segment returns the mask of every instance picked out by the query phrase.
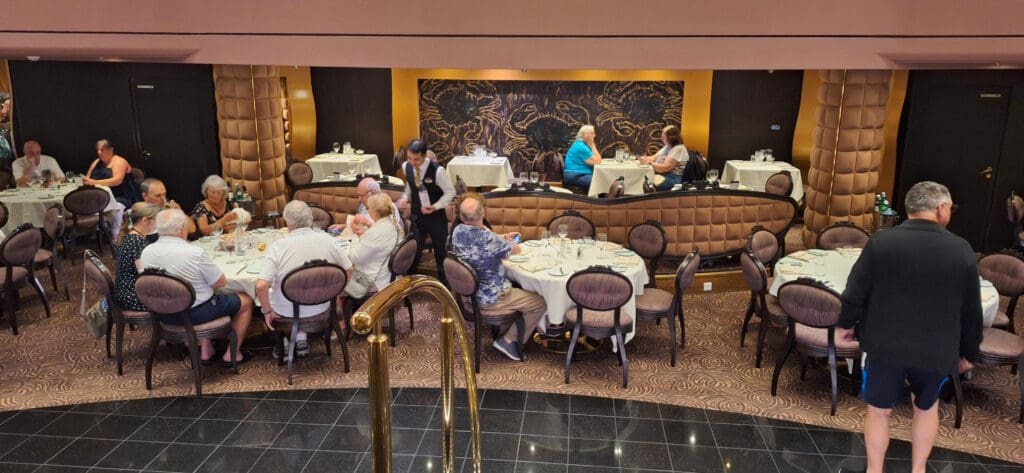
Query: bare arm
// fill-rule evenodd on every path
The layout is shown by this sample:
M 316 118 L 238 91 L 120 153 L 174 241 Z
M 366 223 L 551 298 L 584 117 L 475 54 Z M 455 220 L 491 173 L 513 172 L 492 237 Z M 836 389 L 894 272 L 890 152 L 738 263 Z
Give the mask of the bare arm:
M 591 151 L 591 156 L 584 162 L 588 165 L 592 167 L 602 163 L 602 159 L 601 155 L 599 151 L 596 147 L 596 144 L 592 141 L 587 143 Z
M 256 295 L 261 307 L 261 312 L 263 313 L 267 327 L 271 330 L 273 330 L 273 320 L 277 318 L 277 314 L 274 312 L 270 303 L 269 293 L 271 286 L 271 282 L 263 279 L 258 279 L 256 283 Z
M 218 289 L 223 287 L 226 286 L 227 282 L 226 278 L 227 277 L 222 274 L 220 278 L 215 282 L 210 285 L 214 289 Z
M 123 158 L 115 157 L 110 164 L 110 168 L 112 173 L 112 177 L 108 179 L 101 179 L 97 180 L 87 179 L 86 182 L 93 185 L 101 185 L 111 187 L 120 185 L 123 181 L 130 168 L 129 164 Z M 91 166 L 88 175 L 91 175 L 92 169 Z M 95 168 L 95 162 L 93 166 Z

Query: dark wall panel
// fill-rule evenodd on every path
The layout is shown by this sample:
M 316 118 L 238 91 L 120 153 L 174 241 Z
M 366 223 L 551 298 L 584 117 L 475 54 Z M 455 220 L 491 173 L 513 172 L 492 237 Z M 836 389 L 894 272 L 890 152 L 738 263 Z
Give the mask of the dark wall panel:
M 735 159 L 749 159 L 750 154 L 759 149 L 770 148 L 777 160 L 791 162 L 793 137 L 800 104 L 803 82 L 803 70 L 781 71 L 714 71 L 713 76 L 711 104 L 709 147 L 707 155 L 713 167 L 721 169 L 725 161 Z
M 311 80 L 316 106 L 317 128 L 317 153 L 329 152 L 332 143 L 349 141 L 356 148 L 378 155 L 384 172 L 390 174 L 393 154 L 391 70 L 387 69 L 343 68 L 323 68 L 313 67 L 311 71 Z M 414 137 L 400 137 L 404 140 Z
M 188 208 L 200 199 L 199 185 L 208 174 L 220 173 L 220 166 L 212 72 L 210 66 L 157 64 L 11 61 L 10 65 L 15 99 L 15 133 L 19 144 L 28 139 L 36 139 L 42 143 L 44 153 L 54 156 L 65 170 L 84 172 L 95 158 L 94 143 L 102 137 L 114 142 L 118 153 L 151 176 L 160 178 L 166 182 L 171 197 Z

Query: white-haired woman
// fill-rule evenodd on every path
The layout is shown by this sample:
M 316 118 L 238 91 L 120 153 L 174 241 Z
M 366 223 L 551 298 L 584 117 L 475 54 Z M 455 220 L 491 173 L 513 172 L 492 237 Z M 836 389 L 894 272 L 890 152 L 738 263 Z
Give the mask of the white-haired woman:
M 578 131 L 575 142 L 571 146 L 566 154 L 563 175 L 563 182 L 564 186 L 579 187 L 588 189 L 592 178 L 594 166 L 603 162 L 600 153 L 595 144 L 596 131 L 592 125 L 584 125 Z
M 393 203 L 387 194 L 380 193 L 371 196 L 367 199 L 366 208 L 373 223 L 349 249 L 347 255 L 354 268 L 364 276 L 374 281 L 375 288 L 379 291 L 390 284 L 391 274 L 388 267 L 389 260 L 392 253 L 403 238 L 403 232 L 396 221 L 391 217 L 394 210 Z M 348 286 L 345 296 L 351 296 Z
M 210 235 L 213 231 L 220 230 L 229 232 L 233 230 L 237 214 L 231 211 L 232 209 L 227 199 L 228 186 L 224 179 L 216 175 L 210 175 L 203 183 L 201 189 L 204 199 L 197 204 L 190 214 L 195 221 L 202 235 Z

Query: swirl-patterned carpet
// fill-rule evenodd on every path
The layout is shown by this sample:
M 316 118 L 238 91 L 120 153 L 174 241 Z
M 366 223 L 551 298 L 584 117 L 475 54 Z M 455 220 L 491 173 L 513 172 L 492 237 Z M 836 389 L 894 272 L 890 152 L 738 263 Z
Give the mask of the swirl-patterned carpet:
M 629 345 L 630 373 L 629 388 L 621 388 L 621 371 L 607 347 L 573 360 L 571 384 L 563 384 L 564 356 L 532 346 L 527 347 L 528 360 L 522 364 L 510 361 L 485 344 L 479 381 L 480 387 L 596 396 L 649 401 L 756 415 L 859 432 L 865 412 L 864 404 L 852 394 L 852 386 L 843 384 L 836 417 L 829 416 L 829 398 L 826 371 L 811 368 L 806 382 L 800 382 L 798 363 L 791 360 L 783 370 L 778 397 L 769 395 L 772 369 L 783 342 L 781 330 L 771 329 L 764 368 L 753 368 L 754 335 L 743 349 L 738 346 L 739 330 L 747 299 L 745 292 L 688 293 L 685 298 L 687 340 L 676 367 L 669 365 L 667 329 L 664 324 L 640 323 L 637 336 Z M 75 299 L 69 302 L 53 295 L 54 316 L 46 320 L 40 303 L 32 292 L 23 288 L 19 336 L 12 336 L 5 322 L 0 329 L 0 411 L 103 401 L 187 395 L 193 390 L 190 368 L 166 350 L 160 350 L 154 369 L 154 391 L 144 389 L 144 360 L 149 337 L 148 328 L 126 334 L 125 376 L 117 377 L 114 362 L 105 356 L 102 340 L 91 339 L 77 315 L 81 281 L 81 264 L 66 267 Z M 964 427 L 953 430 L 953 405 L 942 405 L 938 446 L 1024 463 L 1024 426 L 1016 423 L 1018 408 L 1017 377 L 1007 368 L 979 368 L 965 387 Z M 296 363 L 294 386 L 287 386 L 285 371 L 263 350 L 236 375 L 223 368 L 206 368 L 204 391 L 214 393 L 299 389 L 365 387 L 367 383 L 367 344 L 359 337 L 350 342 L 352 373 L 344 374 L 338 349 L 333 358 L 324 357 L 322 345 L 312 344 L 312 354 Z M 398 344 L 391 352 L 391 384 L 397 387 L 439 387 L 437 305 L 428 300 L 415 300 L 416 330 L 410 333 L 407 312 L 397 312 Z M 908 440 L 911 408 L 905 401 L 894 411 L 893 437 Z M 1024 314 L 1017 314 L 1019 333 L 1023 327 Z

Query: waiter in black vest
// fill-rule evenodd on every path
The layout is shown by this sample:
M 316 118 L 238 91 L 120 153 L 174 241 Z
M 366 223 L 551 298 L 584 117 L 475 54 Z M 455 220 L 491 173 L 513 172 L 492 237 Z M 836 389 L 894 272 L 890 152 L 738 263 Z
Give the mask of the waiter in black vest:
M 407 160 L 404 166 L 404 172 L 407 180 L 403 196 L 398 205 L 401 209 L 409 205 L 416 240 L 420 253 L 425 247 L 428 234 L 432 241 L 439 281 L 446 284 L 443 265 L 446 254 L 446 246 L 448 223 L 446 213 L 446 208 L 455 196 L 455 191 L 443 167 L 436 162 L 426 159 L 427 147 L 425 142 L 417 139 L 410 142 L 406 152 Z

